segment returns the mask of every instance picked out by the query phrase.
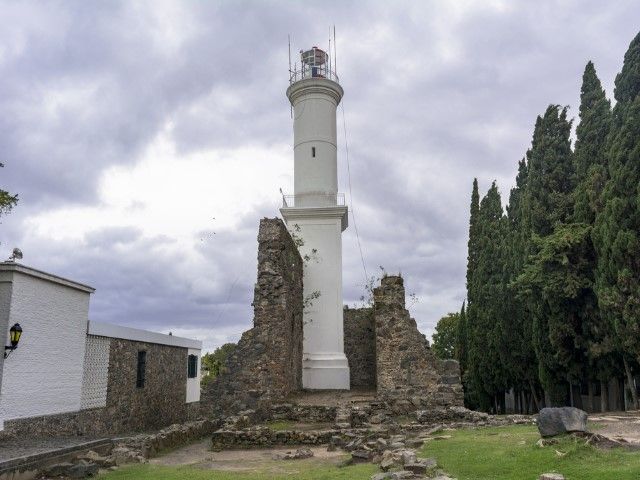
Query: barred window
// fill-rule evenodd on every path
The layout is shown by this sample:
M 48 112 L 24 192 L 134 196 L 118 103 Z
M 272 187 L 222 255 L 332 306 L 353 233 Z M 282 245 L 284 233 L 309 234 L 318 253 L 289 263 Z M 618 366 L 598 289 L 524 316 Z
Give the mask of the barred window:
M 188 358 L 188 378 L 196 378 L 197 376 L 197 367 L 198 359 L 197 355 L 189 355 Z

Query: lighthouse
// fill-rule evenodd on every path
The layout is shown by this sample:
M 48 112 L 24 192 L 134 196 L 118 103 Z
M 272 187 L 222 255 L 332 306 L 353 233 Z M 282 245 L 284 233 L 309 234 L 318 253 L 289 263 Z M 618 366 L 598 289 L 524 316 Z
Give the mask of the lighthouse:
M 343 194 L 338 193 L 337 167 L 336 110 L 344 93 L 327 53 L 316 46 L 301 53 L 301 64 L 291 72 L 290 83 L 286 93 L 292 107 L 294 128 L 294 195 L 284 196 L 281 212 L 289 230 L 297 241 L 304 263 L 303 363 L 302 368 L 302 381 L 304 389 L 350 389 L 350 378 L 348 362 L 344 351 L 342 279 L 342 233 L 348 226 L 348 211 Z

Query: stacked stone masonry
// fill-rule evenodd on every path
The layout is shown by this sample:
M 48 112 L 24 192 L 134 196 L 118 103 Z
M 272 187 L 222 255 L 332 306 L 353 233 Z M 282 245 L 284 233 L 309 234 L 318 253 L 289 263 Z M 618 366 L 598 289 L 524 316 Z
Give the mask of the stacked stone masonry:
M 416 322 L 405 307 L 405 291 L 402 276 L 386 276 L 381 281 L 381 285 L 374 289 L 374 310 L 376 334 L 377 376 L 377 391 L 379 396 L 384 397 L 408 399 L 418 397 L 426 400 L 426 405 L 437 406 L 463 406 L 463 395 L 460 379 L 459 364 L 454 360 L 441 360 L 435 357 L 425 336 L 419 332 Z
M 426 338 L 418 329 L 405 306 L 405 291 L 402 278 L 398 276 L 385 276 L 381 281 L 381 285 L 374 289 L 374 305 L 370 308 L 353 309 L 345 307 L 344 313 L 345 331 L 345 350 L 350 366 L 352 379 L 351 386 L 375 388 L 379 397 L 399 401 L 413 402 L 414 406 L 426 407 L 431 406 L 461 406 L 463 402 L 463 392 L 460 380 L 459 364 L 454 360 L 440 360 L 435 357 Z
M 364 387 L 372 389 L 376 387 L 376 348 L 375 321 L 373 308 L 352 309 L 345 306 L 343 313 L 344 323 L 344 348 L 350 367 L 350 382 L 351 388 L 360 388 Z
M 261 219 L 258 239 L 258 270 L 254 296 L 254 326 L 243 334 L 233 355 L 228 358 L 223 372 L 216 380 L 205 387 L 201 402 L 204 415 L 218 414 L 231 415 L 247 409 L 266 412 L 275 404 L 284 401 L 302 388 L 301 379 L 303 325 L 303 262 L 293 239 L 280 219 Z M 453 360 L 442 361 L 436 358 L 405 306 L 405 292 L 402 278 L 398 276 L 386 276 L 374 291 L 374 306 L 369 308 L 355 309 L 344 307 L 345 353 L 349 362 L 351 374 L 351 387 L 377 390 L 378 397 L 408 412 L 426 408 L 459 406 L 464 403 L 458 363 Z
M 87 342 L 94 343 L 100 355 L 105 356 L 102 350 L 108 342 L 108 356 L 109 362 L 106 384 L 106 396 L 103 401 L 100 394 L 93 398 L 84 397 L 85 404 L 101 402 L 104 406 L 96 408 L 89 408 L 74 412 L 11 420 L 6 422 L 3 435 L 34 436 L 106 435 L 158 429 L 171 424 L 197 418 L 199 414 L 198 403 L 186 404 L 186 373 L 188 352 L 187 348 L 155 344 L 114 338 L 108 339 L 106 343 L 93 336 L 87 336 Z M 137 355 L 140 350 L 146 351 L 146 367 L 144 388 L 136 387 L 137 367 Z M 103 372 L 96 374 L 102 376 Z
M 290 394 L 301 389 L 303 321 L 303 263 L 297 248 L 281 219 L 261 219 L 258 238 L 258 273 L 254 293 L 254 327 L 243 334 L 234 353 L 228 360 L 223 373 L 205 389 L 201 402 L 207 414 L 236 412 L 248 408 L 258 409 L 285 398 Z

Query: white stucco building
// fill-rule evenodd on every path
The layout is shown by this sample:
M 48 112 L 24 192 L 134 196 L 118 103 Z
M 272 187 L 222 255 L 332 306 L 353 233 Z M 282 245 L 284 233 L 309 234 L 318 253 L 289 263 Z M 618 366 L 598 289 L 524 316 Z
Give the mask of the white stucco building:
M 115 325 L 89 321 L 88 317 L 90 296 L 94 288 L 13 262 L 0 263 L 0 332 L 5 332 L 2 338 L 9 346 L 9 331 L 12 325 L 19 324 L 23 331 L 16 350 L 7 350 L 8 358 L 0 358 L 0 430 L 10 421 L 74 412 L 105 407 L 109 404 L 115 413 L 120 398 L 108 398 L 108 384 L 118 388 L 111 389 L 124 395 L 144 395 L 144 375 L 148 377 L 146 389 L 152 388 L 151 381 L 162 381 L 159 375 L 156 379 L 151 368 L 144 368 L 158 360 L 163 347 L 174 347 L 180 350 L 170 352 L 172 359 L 185 359 L 175 369 L 183 384 L 175 395 L 186 403 L 198 402 L 200 394 L 200 353 L 202 346 L 200 341 Z M 146 352 L 141 356 L 152 355 L 142 366 L 135 352 Z M 143 378 L 142 386 L 136 386 L 136 375 Z
M 302 386 L 308 389 L 350 389 L 350 381 L 348 361 L 344 353 L 342 277 L 342 233 L 348 226 L 348 210 L 344 203 L 344 195 L 338 193 L 337 158 L 336 109 L 343 95 L 343 91 L 326 52 L 315 47 L 301 54 L 301 70 L 292 72 L 287 94 L 293 108 L 294 124 L 294 195 L 285 197 L 281 213 L 294 238 L 301 239 L 300 252 L 305 260 L 304 271 L 304 295 L 305 299 Z

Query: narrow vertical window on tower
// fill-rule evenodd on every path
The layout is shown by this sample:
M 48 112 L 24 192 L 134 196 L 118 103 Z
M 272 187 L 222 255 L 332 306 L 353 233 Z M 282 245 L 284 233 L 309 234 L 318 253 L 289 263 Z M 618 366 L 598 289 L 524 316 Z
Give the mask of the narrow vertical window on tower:
M 312 158 L 315 158 L 316 156 L 316 149 L 315 147 L 311 147 Z

